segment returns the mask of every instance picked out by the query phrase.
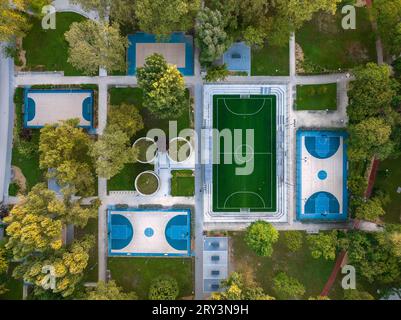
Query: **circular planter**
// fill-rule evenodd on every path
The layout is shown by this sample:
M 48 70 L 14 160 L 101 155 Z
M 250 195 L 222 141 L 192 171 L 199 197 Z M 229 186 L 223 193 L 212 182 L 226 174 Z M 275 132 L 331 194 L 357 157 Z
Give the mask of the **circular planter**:
M 191 143 L 187 140 L 181 137 L 177 137 L 177 138 L 172 139 L 169 144 L 169 147 L 168 156 L 170 160 L 177 163 L 181 163 L 184 162 L 189 159 L 192 154 L 193 150 Z
M 150 196 L 158 192 L 160 187 L 160 180 L 158 176 L 152 171 L 144 171 L 137 176 L 135 180 L 135 188 L 138 193 L 143 196 Z
M 156 142 L 152 139 L 147 137 L 142 137 L 135 141 L 133 145 L 134 148 L 138 148 L 139 152 L 137 157 L 136 160 L 140 163 L 146 164 L 153 163 L 157 155 L 157 146 Z

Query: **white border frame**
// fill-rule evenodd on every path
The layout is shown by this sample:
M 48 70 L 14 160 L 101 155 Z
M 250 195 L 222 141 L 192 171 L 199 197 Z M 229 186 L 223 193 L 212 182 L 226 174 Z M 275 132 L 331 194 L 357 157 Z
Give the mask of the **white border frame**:
M 247 223 L 258 220 L 287 223 L 288 221 L 288 185 L 286 182 L 289 176 L 288 169 L 288 146 L 290 129 L 287 124 L 289 115 L 288 88 L 286 84 L 268 85 L 261 84 L 257 85 L 251 84 L 215 84 L 204 86 L 204 96 L 203 129 L 205 131 L 202 138 L 202 147 L 204 152 L 206 163 L 203 167 L 204 184 L 203 189 L 204 223 L 224 222 L 229 223 Z M 276 212 L 253 212 L 249 213 L 233 212 L 214 212 L 213 209 L 213 142 L 212 138 L 213 120 L 213 95 L 229 95 L 275 95 L 277 100 L 276 121 L 276 163 L 277 187 L 276 200 L 277 208 Z

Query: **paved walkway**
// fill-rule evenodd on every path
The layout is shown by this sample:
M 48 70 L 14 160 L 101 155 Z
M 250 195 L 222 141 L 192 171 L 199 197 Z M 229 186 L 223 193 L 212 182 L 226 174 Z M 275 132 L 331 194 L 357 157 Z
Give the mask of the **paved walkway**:
M 57 12 L 74 12 L 83 16 L 89 19 L 97 21 L 99 20 L 99 16 L 97 12 L 96 11 L 92 11 L 88 12 L 83 10 L 80 5 L 71 4 L 69 0 L 54 0 L 52 4 L 56 9 Z
M 8 188 L 11 172 L 12 133 L 14 120 L 13 103 L 13 63 L 12 59 L 4 57 L 3 53 L 3 49 L 7 44 L 0 43 L 0 204 L 8 194 Z

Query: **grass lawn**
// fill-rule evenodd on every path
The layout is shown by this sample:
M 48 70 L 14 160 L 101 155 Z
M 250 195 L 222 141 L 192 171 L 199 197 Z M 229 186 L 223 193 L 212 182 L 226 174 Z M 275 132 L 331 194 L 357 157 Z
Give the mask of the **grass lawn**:
M 9 267 L 9 271 L 6 277 L 5 286 L 9 291 L 3 295 L 0 295 L 0 300 L 22 300 L 23 286 L 23 281 L 14 279 L 12 276 L 13 271 L 17 264 L 15 263 L 11 263 Z
M 155 193 L 158 190 L 159 186 L 159 182 L 156 176 L 153 174 L 149 172 L 145 172 L 140 175 L 137 180 L 137 191 L 138 191 L 145 195 L 151 195 Z
M 319 295 L 328 279 L 334 265 L 334 261 L 327 261 L 323 259 L 313 259 L 304 236 L 304 243 L 301 249 L 297 252 L 293 253 L 288 250 L 284 241 L 283 233 L 281 231 L 279 240 L 274 247 L 274 252 L 271 258 L 265 257 L 259 257 L 253 253 L 245 243 L 243 238 L 244 232 L 237 232 L 232 234 L 231 240 L 233 241 L 232 245 L 235 271 L 243 272 L 247 275 L 253 275 L 258 284 L 264 289 L 267 294 L 274 296 L 276 295 L 272 288 L 273 284 L 273 279 L 277 273 L 281 271 L 285 272 L 290 276 L 297 278 L 305 287 L 306 291 L 304 298 L 315 297 Z
M 173 196 L 183 196 L 190 197 L 194 196 L 195 190 L 195 181 L 194 172 L 191 170 L 179 170 L 175 171 L 172 171 L 171 190 L 172 197 Z
M 342 6 L 339 6 L 336 15 L 332 16 L 322 13 L 315 14 L 313 19 L 305 24 L 296 34 L 296 41 L 302 48 L 304 55 L 304 72 L 307 73 L 338 71 L 339 68 L 344 69 L 348 69 L 370 61 L 376 61 L 375 40 L 375 36 L 372 30 L 367 8 L 356 8 L 356 29 L 344 30 L 341 25 L 343 16 L 340 11 Z
M 83 282 L 98 282 L 98 219 L 90 219 L 88 223 L 85 228 L 81 229 L 76 227 L 75 230 L 75 239 L 80 240 L 86 235 L 93 235 L 95 238 L 95 243 L 93 247 L 90 251 L 90 255 L 88 265 L 85 271 Z
M 298 85 L 297 88 L 296 109 L 299 110 L 337 110 L 337 84 L 333 84 L 313 85 Z
M 67 62 L 68 56 L 68 44 L 64 37 L 64 33 L 70 29 L 70 25 L 74 22 L 79 22 L 85 20 L 85 18 L 75 13 L 57 13 L 56 18 L 56 29 L 43 30 L 41 26 L 41 20 L 36 19 L 32 19 L 32 28 L 23 40 L 23 48 L 26 52 L 26 58 L 27 62 L 26 67 L 29 70 L 44 71 L 64 71 L 65 75 L 79 75 L 82 73 L 75 69 L 72 65 Z
M 109 90 L 110 98 L 110 105 L 117 105 L 122 103 L 133 104 L 139 109 L 142 116 L 145 128 L 138 133 L 135 139 L 145 136 L 148 131 L 155 128 L 162 129 L 168 135 L 169 121 L 177 121 L 178 130 L 189 128 L 193 128 L 191 119 L 193 115 L 189 107 L 187 112 L 183 112 L 178 118 L 166 120 L 167 119 L 159 119 L 154 116 L 150 111 L 142 106 L 143 100 L 143 94 L 141 88 L 112 88 Z M 188 98 L 189 102 L 189 93 L 187 90 Z
M 254 76 L 262 75 L 277 76 L 285 76 L 289 75 L 289 46 L 278 47 L 274 46 L 266 45 L 263 48 L 257 49 L 252 48 L 251 67 L 251 75 Z
M 391 200 L 389 204 L 384 207 L 386 213 L 381 219 L 388 223 L 401 223 L 401 193 L 397 193 L 398 187 L 401 187 L 401 157 L 400 158 L 386 160 L 380 163 L 379 169 L 376 180 L 374 188 L 378 190 L 383 190 L 390 196 Z
M 144 129 L 137 133 L 133 142 L 138 139 L 145 136 L 150 129 L 159 128 L 168 134 L 169 121 L 155 118 L 148 110 L 142 106 L 143 98 L 142 90 L 138 88 L 111 88 L 109 91 L 111 105 L 118 105 L 124 103 L 135 105 L 139 109 L 143 119 L 144 125 Z M 126 165 L 124 169 L 117 175 L 108 181 L 108 191 L 121 191 L 134 190 L 134 182 L 137 175 L 142 172 L 148 170 L 153 170 L 153 165 L 137 163 Z M 178 131 L 187 128 L 192 128 L 192 112 L 188 107 L 188 112 L 184 112 L 179 118 L 170 120 L 177 120 L 178 124 Z M 187 95 L 189 100 L 189 91 Z
M 127 291 L 134 291 L 140 299 L 147 299 L 149 290 L 152 280 L 160 276 L 170 276 L 177 280 L 180 289 L 179 298 L 191 296 L 193 291 L 193 268 L 192 259 L 174 258 L 118 258 L 114 257 L 108 259 L 108 269 L 110 270 L 112 279 L 116 280 L 117 284 L 122 287 Z
M 20 148 L 14 144 L 12 152 L 12 165 L 20 168 L 26 179 L 27 183 L 27 192 L 35 185 L 43 180 L 43 172 L 39 168 L 39 130 L 30 130 L 31 134 L 31 137 L 29 141 L 25 141 L 21 138 L 18 139 L 24 144 L 24 148 Z M 14 134 L 18 136 L 22 129 L 23 123 L 22 111 L 23 107 L 23 88 L 18 88 L 16 92 L 14 100 L 16 109 L 15 112 L 16 117 L 15 121 Z M 24 152 L 27 148 L 31 152 Z
M 127 164 L 121 172 L 112 178 L 108 182 L 108 191 L 128 191 L 135 190 L 135 179 L 139 173 L 150 170 L 154 170 L 154 166 L 150 164 L 134 163 L 136 164 Z

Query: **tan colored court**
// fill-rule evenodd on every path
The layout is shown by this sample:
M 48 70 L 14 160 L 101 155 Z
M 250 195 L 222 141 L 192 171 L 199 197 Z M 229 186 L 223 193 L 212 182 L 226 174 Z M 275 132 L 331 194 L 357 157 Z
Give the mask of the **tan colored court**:
M 35 107 L 33 119 L 26 122 L 29 127 L 40 127 L 49 124 L 56 124 L 61 121 L 76 118 L 80 120 L 79 125 L 85 127 L 91 126 L 91 122 L 84 118 L 84 101 L 93 95 L 89 92 L 82 92 L 79 91 L 75 92 L 56 92 L 52 93 L 30 92 L 27 94 L 27 98 L 33 100 Z
M 177 66 L 177 68 L 186 68 L 186 63 L 185 59 L 186 55 L 186 50 L 185 43 L 136 43 L 136 67 L 142 67 L 145 63 L 145 59 L 152 54 L 157 53 L 163 56 L 166 60 L 169 63 Z

